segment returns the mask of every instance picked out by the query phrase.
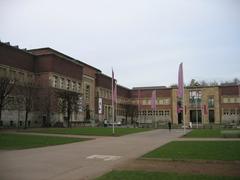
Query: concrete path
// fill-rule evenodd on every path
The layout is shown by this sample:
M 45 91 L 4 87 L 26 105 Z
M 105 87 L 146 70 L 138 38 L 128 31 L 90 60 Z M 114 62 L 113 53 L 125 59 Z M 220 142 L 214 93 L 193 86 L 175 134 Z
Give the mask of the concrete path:
M 183 130 L 173 130 L 170 132 L 164 129 L 150 131 L 118 137 L 108 137 L 98 138 L 93 140 L 62 145 L 47 147 L 23 150 L 5 151 L 0 152 L 0 179 L 4 180 L 69 180 L 92 179 L 105 173 L 120 165 L 136 158 L 170 141 L 174 140 L 183 134 Z

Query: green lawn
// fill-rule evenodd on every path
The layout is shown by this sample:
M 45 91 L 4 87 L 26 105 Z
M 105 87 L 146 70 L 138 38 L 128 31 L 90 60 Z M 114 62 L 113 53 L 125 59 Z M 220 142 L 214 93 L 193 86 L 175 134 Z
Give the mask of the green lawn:
M 112 136 L 112 128 L 103 128 L 99 127 L 95 128 L 84 127 L 80 128 L 52 128 L 34 129 L 29 130 L 32 132 L 43 133 L 62 134 L 66 134 L 81 135 L 85 135 L 104 136 Z M 115 128 L 115 136 L 120 136 L 128 134 L 141 132 L 150 130 L 152 129 L 146 128 Z
M 221 133 L 221 129 L 195 129 L 185 135 L 184 137 L 195 138 L 215 138 L 222 137 Z
M 184 136 L 184 137 L 191 138 L 224 138 L 222 137 L 229 138 L 227 137 L 231 138 L 231 137 L 235 138 L 240 137 L 240 130 L 236 130 L 232 129 L 234 130 L 217 129 L 195 129 L 193 130 Z
M 173 141 L 144 155 L 144 157 L 149 158 L 159 158 L 163 159 L 182 160 L 192 159 L 203 160 L 240 160 L 240 141 Z
M 111 171 L 111 172 L 104 175 L 96 179 L 97 180 L 161 180 L 159 179 L 166 180 L 235 180 L 239 179 L 239 177 L 219 176 L 202 175 L 196 174 L 180 174 L 174 173 L 158 172 L 130 171 Z
M 69 143 L 77 142 L 82 141 L 87 139 L 73 138 L 58 137 L 46 136 L 30 135 L 14 134 L 10 134 L 0 133 L 0 149 L 10 150 L 17 149 L 21 149 L 32 148 L 48 146 L 64 144 Z

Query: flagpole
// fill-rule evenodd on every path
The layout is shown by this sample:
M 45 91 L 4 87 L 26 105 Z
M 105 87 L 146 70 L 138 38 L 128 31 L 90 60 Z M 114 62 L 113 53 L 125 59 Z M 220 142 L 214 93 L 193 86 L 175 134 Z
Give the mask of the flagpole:
M 138 91 L 138 123 L 140 123 L 139 116 L 139 108 L 140 110 L 139 105 L 140 105 L 139 100 L 139 89 Z
M 118 116 L 117 109 L 117 79 L 115 82 L 115 101 L 116 109 L 115 107 L 116 111 L 116 123 L 117 121 L 117 114 Z
M 112 131 L 113 135 L 115 134 L 114 123 L 114 73 L 112 68 L 112 129 L 113 127 Z
M 156 105 L 157 93 L 155 89 L 155 97 L 154 101 L 155 101 L 154 114 L 154 125 L 156 129 L 156 115 L 157 103 Z
M 185 94 L 184 85 L 183 86 L 183 95 L 182 99 L 183 113 L 183 117 L 182 115 L 183 119 L 184 132 L 184 136 L 186 133 L 185 120 L 185 114 L 186 110 L 184 96 L 185 98 Z
M 157 128 L 156 123 L 156 109 L 155 107 L 155 111 L 154 114 L 155 112 L 154 118 L 155 124 L 155 128 Z
M 182 103 L 182 114 L 183 124 L 184 134 L 186 133 L 185 124 L 185 114 L 186 110 L 184 96 L 185 98 L 184 85 L 183 69 L 183 63 L 181 63 L 179 67 L 178 74 L 178 84 L 177 97 L 182 99 L 180 100 Z
M 196 98 L 195 103 L 196 113 L 196 117 L 197 129 L 198 127 L 198 111 L 197 108 L 198 110 L 197 106 L 198 102 L 197 103 L 198 99 L 198 95 L 197 86 L 196 84 Z

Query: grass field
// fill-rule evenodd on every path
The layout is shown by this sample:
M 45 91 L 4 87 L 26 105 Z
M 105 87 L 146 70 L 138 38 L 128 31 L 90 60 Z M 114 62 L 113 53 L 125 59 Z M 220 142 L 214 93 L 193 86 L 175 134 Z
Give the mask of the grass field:
M 82 128 L 49 128 L 39 129 L 35 129 L 29 130 L 32 132 L 43 133 L 62 134 L 82 135 L 86 135 L 103 136 L 112 136 L 112 128 L 99 128 L 101 127 L 95 128 L 84 127 Z M 150 130 L 152 129 L 146 128 L 115 128 L 115 136 L 120 136 L 128 134 L 141 132 Z
M 184 137 L 195 138 L 215 138 L 222 137 L 221 130 L 222 129 L 195 129 L 185 135 Z
M 195 129 L 193 130 L 184 136 L 184 137 L 191 138 L 224 138 L 222 137 L 228 138 L 229 136 L 229 138 L 233 137 L 234 138 L 239 137 L 240 133 L 240 130 L 233 130 L 217 129 Z
M 163 159 L 182 160 L 192 159 L 199 160 L 240 160 L 240 141 L 174 141 L 167 144 L 144 155 L 144 157 L 149 158 L 159 158 Z
M 69 143 L 77 142 L 85 140 L 88 140 L 86 139 L 74 138 L 56 137 L 32 135 L 11 134 L 7 134 L 3 133 L 1 134 L 0 135 L 0 149 L 10 150 L 17 149 L 21 149 L 32 148 L 48 146 L 64 144 Z
M 157 172 L 153 172 L 133 171 L 111 171 L 111 172 L 104 175 L 96 179 L 97 180 L 121 180 L 157 180 L 161 179 L 166 180 L 235 180 L 239 179 L 239 177 L 219 176 L 202 175 L 196 174 L 179 174 L 175 173 Z

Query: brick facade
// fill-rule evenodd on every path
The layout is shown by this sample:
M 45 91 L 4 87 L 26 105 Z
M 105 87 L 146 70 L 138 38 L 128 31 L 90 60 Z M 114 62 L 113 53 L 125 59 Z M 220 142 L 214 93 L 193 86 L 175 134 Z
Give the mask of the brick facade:
M 4 43 L 0 43 L 0 76 L 7 76 L 11 78 L 13 71 L 19 82 L 28 80 L 35 82 L 38 88 L 36 100 L 35 104 L 37 108 L 30 115 L 31 126 L 41 126 L 43 120 L 46 115 L 46 109 L 44 109 L 44 98 L 49 97 L 51 102 L 50 111 L 52 125 L 57 122 L 64 122 L 64 115 L 58 112 L 57 101 L 56 96 L 53 95 L 56 90 L 64 90 L 77 92 L 81 96 L 80 109 L 78 113 L 73 114 L 72 119 L 72 123 L 76 125 L 84 121 L 94 120 L 99 121 L 112 120 L 111 84 L 112 78 L 104 74 L 98 69 L 55 50 L 50 48 L 44 48 L 28 50 L 21 50 Z M 163 86 L 155 87 L 141 87 L 130 89 L 117 84 L 117 89 L 118 95 L 117 100 L 116 121 L 123 122 L 135 122 L 141 125 L 149 125 L 153 124 L 158 125 L 166 124 L 169 121 L 176 125 L 182 123 L 177 112 L 177 88 L 167 88 Z M 240 119 L 240 87 L 236 85 L 234 86 L 194 87 L 187 87 L 185 90 L 185 117 L 186 123 L 192 121 L 201 125 L 212 123 L 216 124 L 236 122 L 239 123 Z M 19 119 L 17 110 L 5 110 L 3 117 L 5 126 L 9 126 L 9 118 L 16 123 Z M 197 90 L 201 95 L 200 102 L 196 103 L 192 101 L 191 93 Z M 151 110 L 151 98 L 153 90 L 156 90 L 156 110 Z M 102 113 L 98 113 L 99 105 L 99 97 L 102 101 Z M 90 113 L 90 119 L 86 119 L 88 110 Z M 203 106 L 207 107 L 207 112 L 204 114 Z M 24 112 L 20 112 L 21 120 Z M 18 77 L 20 73 L 24 78 Z

